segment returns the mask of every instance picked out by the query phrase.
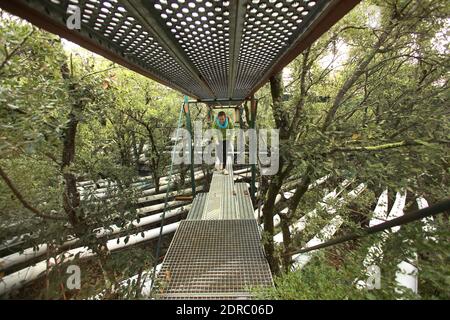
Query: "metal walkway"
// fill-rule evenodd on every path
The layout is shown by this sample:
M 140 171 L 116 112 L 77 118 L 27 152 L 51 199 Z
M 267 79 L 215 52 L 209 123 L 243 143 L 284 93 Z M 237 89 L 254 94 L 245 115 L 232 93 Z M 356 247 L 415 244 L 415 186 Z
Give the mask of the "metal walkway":
M 25 19 L 33 24 L 76 43 L 83 47 L 185 94 L 184 112 L 190 127 L 189 96 L 208 105 L 239 105 L 250 99 L 250 128 L 255 128 L 256 114 L 255 92 L 353 8 L 361 0 L 238 0 L 232 1 L 210 0 L 147 0 L 0 0 L 0 8 Z M 251 298 L 251 286 L 273 286 L 273 280 L 261 244 L 260 234 L 246 186 L 234 183 L 232 169 L 229 165 L 230 176 L 214 173 L 208 195 L 198 195 L 186 220 L 181 222 L 167 253 L 157 280 L 159 298 Z M 252 181 L 257 171 L 253 165 Z M 193 166 L 191 166 L 191 181 L 193 181 Z
M 213 174 L 209 193 L 197 194 L 186 220 L 182 221 L 174 236 L 164 260 L 156 281 L 155 290 L 155 296 L 160 299 L 252 299 L 251 289 L 255 287 L 268 287 L 273 286 L 272 276 L 262 248 L 260 234 L 257 223 L 253 215 L 253 209 L 245 182 L 234 184 L 232 167 L 228 166 L 229 176 L 217 172 Z
M 241 101 L 252 96 L 274 74 L 278 72 L 318 38 L 361 0 L 235 0 L 231 1 L 213 0 L 175 0 L 169 1 L 161 0 L 9 0 L 0 2 L 0 7 L 31 22 L 36 25 L 61 36 L 107 58 L 194 98 L 211 104 L 220 100 L 230 100 Z M 79 27 L 73 22 L 77 19 L 80 23 Z

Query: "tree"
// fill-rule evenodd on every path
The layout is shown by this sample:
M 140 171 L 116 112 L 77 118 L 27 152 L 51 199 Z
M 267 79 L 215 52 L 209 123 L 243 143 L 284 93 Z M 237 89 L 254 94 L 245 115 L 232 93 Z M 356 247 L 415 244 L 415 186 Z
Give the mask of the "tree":
M 278 274 L 278 264 L 272 240 L 273 234 L 273 216 L 276 212 L 275 199 L 290 175 L 300 173 L 301 178 L 292 197 L 284 202 L 288 205 L 288 214 L 280 214 L 283 235 L 284 251 L 289 251 L 292 236 L 288 226 L 302 214 L 298 209 L 311 181 L 326 174 L 355 176 L 376 190 L 387 186 L 394 189 L 405 187 L 419 194 L 426 194 L 430 199 L 437 200 L 447 193 L 443 183 L 448 180 L 448 124 L 448 102 L 445 93 L 448 89 L 447 69 L 449 56 L 431 44 L 444 25 L 444 17 L 448 15 L 447 9 L 443 3 L 435 2 L 401 1 L 379 2 L 375 1 L 358 7 L 291 64 L 296 79 L 284 90 L 281 74 L 272 77 L 270 82 L 271 98 L 271 109 L 276 129 L 280 128 L 280 172 L 271 178 L 265 193 L 264 209 L 265 247 L 272 270 Z M 368 5 L 375 4 L 380 10 L 379 26 L 372 27 L 366 23 L 364 16 Z M 349 46 L 348 57 L 341 68 L 335 63 L 337 59 L 336 46 L 340 43 Z M 294 97 L 288 101 L 281 101 L 286 91 Z M 321 60 L 325 58 L 332 62 L 325 65 Z M 285 267 L 289 267 L 289 261 L 284 260 Z M 322 100 L 316 97 L 331 97 Z

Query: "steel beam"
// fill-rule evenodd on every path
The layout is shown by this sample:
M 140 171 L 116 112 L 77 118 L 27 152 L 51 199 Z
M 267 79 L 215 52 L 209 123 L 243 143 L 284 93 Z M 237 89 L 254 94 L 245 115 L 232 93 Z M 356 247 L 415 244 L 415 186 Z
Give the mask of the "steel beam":
M 257 99 L 256 101 L 253 95 L 251 99 L 250 112 L 250 128 L 255 129 L 256 127 L 257 104 Z M 255 203 L 256 185 L 256 164 L 251 164 L 251 174 L 250 195 L 253 203 Z
M 241 104 L 250 99 L 228 99 L 224 98 L 226 99 L 205 99 L 189 100 L 188 102 L 189 104 L 193 103 L 197 104 L 198 103 L 203 103 L 207 104 L 211 106 L 223 105 L 226 104 L 235 106 Z
M 231 1 L 230 8 L 230 64 L 228 84 L 228 97 L 232 99 L 238 73 L 238 60 L 240 52 L 240 46 L 243 32 L 244 28 L 245 17 L 247 6 L 247 0 L 234 0 L 236 1 Z

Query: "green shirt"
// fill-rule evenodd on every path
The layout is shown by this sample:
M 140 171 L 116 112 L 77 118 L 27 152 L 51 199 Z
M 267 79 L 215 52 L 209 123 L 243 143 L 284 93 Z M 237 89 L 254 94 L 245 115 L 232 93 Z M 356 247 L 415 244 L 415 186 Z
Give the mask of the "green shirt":
M 216 138 L 220 141 L 226 140 L 230 140 L 232 139 L 230 131 L 227 131 L 227 129 L 234 129 L 234 125 L 232 121 L 228 116 L 228 124 L 226 128 L 220 128 L 216 121 L 218 121 L 215 118 L 212 127 L 213 129 L 217 129 L 221 132 L 220 133 Z

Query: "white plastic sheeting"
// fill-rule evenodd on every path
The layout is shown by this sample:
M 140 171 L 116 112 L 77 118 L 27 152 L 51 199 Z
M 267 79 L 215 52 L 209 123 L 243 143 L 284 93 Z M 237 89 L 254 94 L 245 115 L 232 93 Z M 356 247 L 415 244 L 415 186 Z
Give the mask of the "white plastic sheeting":
M 333 236 L 342 224 L 344 220 L 340 215 L 335 215 L 332 219 L 319 233 L 306 243 L 306 245 L 302 248 L 308 248 L 313 246 L 318 245 L 332 238 Z M 359 196 L 366 188 L 365 184 L 361 183 L 345 197 L 340 198 L 337 202 L 336 207 L 330 207 L 328 206 L 325 208 L 330 215 L 334 215 L 339 207 L 343 206 L 346 202 Z M 293 264 L 293 269 L 300 269 L 304 267 L 311 259 L 315 252 L 312 251 L 300 254 L 296 254 L 292 256 Z
M 13 289 L 17 289 L 34 280 L 46 272 L 48 262 L 48 269 L 52 269 L 57 263 L 73 261 L 78 254 L 80 259 L 95 256 L 95 253 L 87 247 L 80 247 L 65 252 L 59 255 L 55 258 L 51 258 L 48 260 L 41 261 L 34 265 L 21 270 L 6 276 L 0 279 L 0 297 Z M 160 232 L 160 227 L 114 239 L 107 241 L 107 248 L 109 251 L 113 251 L 146 241 L 157 238 Z M 180 222 L 176 222 L 163 227 L 162 235 L 175 232 Z
M 309 190 L 322 184 L 326 181 L 331 177 L 331 175 L 327 175 L 323 177 L 318 179 L 312 183 L 308 186 L 308 190 Z M 296 189 L 292 189 L 288 191 L 283 193 L 284 198 L 288 199 L 293 196 L 294 192 L 295 193 Z M 274 226 L 276 227 L 278 226 L 280 222 L 280 218 L 279 214 L 275 214 L 273 220 L 274 218 Z M 258 220 L 259 218 L 259 211 L 263 209 L 264 205 L 262 205 L 260 209 L 256 209 L 254 212 L 255 219 Z M 282 197 L 279 193 L 276 197 L 274 204 L 276 205 L 282 198 Z M 285 208 L 280 212 L 283 213 L 287 213 L 287 208 Z M 262 229 L 263 228 L 263 224 L 261 224 Z
M 332 200 L 336 199 L 338 195 L 340 195 L 351 182 L 348 180 L 344 180 L 340 186 L 341 190 L 339 192 L 337 187 L 331 192 L 325 195 L 321 202 L 318 203 L 318 206 L 326 211 L 331 214 L 335 211 L 334 207 L 328 203 Z M 305 228 L 309 220 L 316 218 L 318 214 L 316 208 L 306 214 L 294 223 L 290 228 L 291 233 L 296 232 L 300 232 L 305 229 Z M 280 232 L 274 236 L 274 240 L 277 244 L 283 242 L 282 232 Z M 345 201 L 344 197 L 337 200 L 336 205 L 340 205 Z M 358 191 L 359 185 L 357 188 L 348 194 L 348 197 L 352 198 L 354 192 Z
M 401 286 L 411 289 L 414 293 L 418 294 L 418 259 L 417 254 L 415 251 L 413 254 L 413 258 L 406 261 L 401 261 L 398 265 L 398 270 L 396 273 L 396 281 L 400 287 Z M 432 217 L 429 217 L 422 219 L 423 224 L 424 222 L 423 231 L 427 233 L 434 231 L 434 227 L 430 224 L 434 221 Z M 416 199 L 419 210 L 428 207 L 428 202 L 422 197 Z M 427 239 L 434 241 L 435 239 L 432 237 L 426 236 Z M 412 242 L 408 241 L 408 245 L 412 245 Z
M 144 297 L 149 297 L 152 287 L 152 275 L 153 269 L 150 270 L 147 270 L 142 272 L 140 276 L 140 287 L 141 289 L 140 294 Z M 128 290 L 126 289 L 136 284 L 139 278 L 139 274 L 137 274 L 120 282 L 118 291 Z M 103 298 L 105 291 L 103 291 L 93 297 L 92 297 L 87 300 L 100 300 Z M 155 278 L 156 278 L 163 264 L 158 264 L 156 267 Z
M 396 193 L 396 197 L 392 208 L 388 216 L 387 214 L 388 202 L 388 192 L 386 189 L 379 199 L 378 204 L 374 212 L 374 216 L 369 223 L 370 227 L 374 226 L 401 216 L 403 215 L 407 193 L 404 191 Z M 368 253 L 363 261 L 363 265 L 367 270 L 367 276 L 371 278 L 371 273 L 369 270 L 372 266 L 376 264 L 377 259 L 381 259 L 383 256 L 383 246 L 391 234 L 400 230 L 400 226 L 392 227 L 390 232 L 384 231 L 381 235 L 381 239 L 369 248 Z M 398 285 L 410 288 L 413 292 L 417 292 L 417 269 L 411 262 L 403 261 L 398 264 L 399 271 L 396 274 L 396 278 Z M 367 287 L 367 280 L 357 280 L 356 283 L 357 287 L 361 289 Z
M 43 255 L 47 252 L 48 248 L 47 244 L 41 244 L 35 247 L 25 249 L 23 252 L 17 252 L 4 257 L 0 258 L 0 270 L 4 270 L 12 267 L 16 265 L 27 261 Z M 105 236 L 119 233 L 130 228 L 135 228 L 147 225 L 160 221 L 163 213 L 158 214 L 154 214 L 131 221 L 122 228 L 114 225 L 104 228 L 99 228 L 94 231 L 97 238 Z M 179 208 L 166 211 L 165 219 L 167 219 L 178 215 L 190 209 L 191 205 L 190 204 Z M 80 240 L 78 238 L 74 238 L 63 243 L 63 247 L 74 244 Z

